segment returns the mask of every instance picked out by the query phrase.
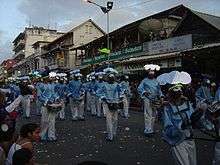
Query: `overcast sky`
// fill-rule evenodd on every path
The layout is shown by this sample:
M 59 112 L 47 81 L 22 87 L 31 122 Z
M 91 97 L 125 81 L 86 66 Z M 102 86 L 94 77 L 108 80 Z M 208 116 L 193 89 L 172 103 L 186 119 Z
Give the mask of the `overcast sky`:
M 18 34 L 23 31 L 26 26 L 33 25 L 54 28 L 64 32 L 70 29 L 80 23 L 90 18 L 91 18 L 100 26 L 105 29 L 106 22 L 106 18 L 99 8 L 90 4 L 89 4 L 82 0 L 0 0 L 0 62 L 3 60 L 11 57 L 13 52 L 11 51 L 12 47 L 11 43 Z M 220 16 L 220 0 L 114 0 L 114 9 L 110 12 L 111 30 L 112 30 L 126 24 L 144 17 L 175 6 L 181 4 L 183 4 L 195 10 L 215 15 Z M 102 5 L 106 4 L 107 0 L 92 0 Z

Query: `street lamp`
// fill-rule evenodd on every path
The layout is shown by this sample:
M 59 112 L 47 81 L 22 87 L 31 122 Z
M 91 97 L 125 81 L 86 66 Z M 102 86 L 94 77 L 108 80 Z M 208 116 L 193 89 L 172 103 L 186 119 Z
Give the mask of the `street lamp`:
M 109 12 L 113 7 L 113 2 L 112 1 L 108 1 L 107 4 L 107 6 L 105 7 L 98 4 L 90 0 L 84 0 L 87 2 L 95 5 L 99 7 L 100 7 L 104 14 L 107 14 L 107 49 L 111 50 L 110 49 L 110 44 L 109 29 Z M 109 62 L 109 58 L 110 58 L 108 53 L 108 64 Z

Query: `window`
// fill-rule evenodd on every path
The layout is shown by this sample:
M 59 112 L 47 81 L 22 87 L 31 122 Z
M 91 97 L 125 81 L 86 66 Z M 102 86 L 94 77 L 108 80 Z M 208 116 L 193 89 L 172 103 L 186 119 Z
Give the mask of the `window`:
M 89 26 L 87 25 L 85 25 L 85 33 L 88 33 L 89 31 Z
M 93 34 L 92 33 L 93 26 L 91 24 L 89 27 L 89 34 Z

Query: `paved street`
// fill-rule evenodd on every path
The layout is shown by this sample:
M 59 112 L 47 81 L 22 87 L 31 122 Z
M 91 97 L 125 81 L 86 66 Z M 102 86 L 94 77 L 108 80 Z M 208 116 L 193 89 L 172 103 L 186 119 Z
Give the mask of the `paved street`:
M 139 112 L 132 112 L 129 121 L 120 117 L 119 124 L 118 135 L 114 142 L 105 142 L 105 119 L 100 119 L 95 117 L 87 116 L 86 121 L 74 122 L 70 121 L 69 119 L 65 121 L 57 121 L 56 128 L 57 126 L 58 141 L 53 143 L 42 143 L 36 144 L 36 159 L 39 164 L 59 165 L 72 165 L 88 160 L 96 160 L 104 162 L 110 165 L 116 165 L 120 164 L 127 165 L 145 164 L 150 165 L 174 165 L 169 148 L 161 139 L 159 126 L 157 126 L 157 135 L 153 138 L 150 139 L 143 136 L 143 113 Z M 209 142 L 198 142 L 198 165 L 211 165 L 212 152 L 213 148 L 213 144 Z M 34 117 L 33 121 L 39 122 L 40 121 L 39 117 Z M 30 122 L 30 120 L 19 121 L 19 125 L 22 123 Z

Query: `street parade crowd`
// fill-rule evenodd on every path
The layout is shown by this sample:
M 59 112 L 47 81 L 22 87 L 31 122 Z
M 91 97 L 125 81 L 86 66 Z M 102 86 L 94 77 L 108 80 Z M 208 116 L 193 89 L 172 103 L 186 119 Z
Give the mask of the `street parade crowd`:
M 38 72 L 34 72 L 31 78 L 29 76 L 19 77 L 16 79 L 9 79 L 6 83 L 1 86 L 0 99 L 0 164 L 13 165 L 30 164 L 34 164 L 33 155 L 33 143 L 40 140 L 47 142 L 57 140 L 56 131 L 56 119 L 67 120 L 67 115 L 71 115 L 72 121 L 81 121 L 86 120 L 86 115 L 96 116 L 99 118 L 106 118 L 106 125 L 107 135 L 106 140 L 110 142 L 114 140 L 117 134 L 118 120 L 120 115 L 127 119 L 131 117 L 129 112 L 130 102 L 132 95 L 131 87 L 129 83 L 129 77 L 126 75 L 119 75 L 118 71 L 113 68 L 108 67 L 99 72 L 93 72 L 86 76 L 81 75 L 80 70 L 74 70 L 69 73 L 71 74 L 50 72 L 48 75 L 42 75 Z M 214 84 L 208 78 L 204 77 L 199 86 L 195 89 L 192 88 L 192 77 L 186 72 L 174 71 L 162 74 L 156 77 L 156 73 L 161 68 L 157 65 L 149 64 L 145 66 L 146 76 L 138 86 L 137 91 L 143 103 L 144 119 L 144 135 L 148 138 L 155 136 L 155 122 L 159 116 L 163 127 L 161 140 L 163 140 L 169 144 L 171 148 L 173 157 L 177 165 L 197 165 L 196 147 L 194 134 L 195 130 L 200 130 L 203 134 L 207 134 L 210 138 L 202 140 L 216 141 L 213 158 L 213 165 L 220 165 L 220 103 L 220 87 L 213 91 L 210 87 Z M 21 127 L 18 137 L 16 135 L 16 121 L 18 117 L 31 118 L 31 103 L 36 102 L 36 115 L 42 116 L 40 125 L 33 123 L 26 124 Z M 66 107 L 68 103 L 70 107 L 70 113 L 66 113 Z

